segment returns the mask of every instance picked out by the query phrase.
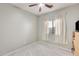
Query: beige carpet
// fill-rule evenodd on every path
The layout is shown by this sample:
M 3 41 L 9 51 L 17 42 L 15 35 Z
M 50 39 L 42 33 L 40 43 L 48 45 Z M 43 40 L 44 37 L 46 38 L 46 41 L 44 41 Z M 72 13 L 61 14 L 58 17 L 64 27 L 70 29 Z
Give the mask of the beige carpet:
M 58 47 L 54 46 L 50 46 L 46 44 L 43 44 L 46 42 L 42 43 L 37 42 L 35 43 L 30 44 L 27 46 L 25 46 L 10 53 L 9 53 L 5 55 L 12 56 L 72 56 L 73 54 L 69 51 L 67 51 Z

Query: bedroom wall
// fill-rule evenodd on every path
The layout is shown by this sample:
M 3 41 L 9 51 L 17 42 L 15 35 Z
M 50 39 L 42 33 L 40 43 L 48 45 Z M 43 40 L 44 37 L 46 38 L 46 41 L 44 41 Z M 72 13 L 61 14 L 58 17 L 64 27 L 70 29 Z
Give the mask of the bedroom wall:
M 47 39 L 47 36 L 44 29 L 44 24 L 45 26 L 44 22 L 47 20 L 53 20 L 57 17 L 59 16 L 63 16 L 64 19 L 62 20 L 65 20 L 66 26 L 66 39 L 67 43 L 66 47 L 67 49 L 71 49 L 72 47 L 72 34 L 75 30 L 75 23 L 78 19 L 79 21 L 79 4 L 75 4 L 77 5 L 73 5 L 69 7 L 68 7 L 58 10 L 48 13 L 41 15 L 40 15 L 38 24 L 39 28 L 39 37 L 38 35 L 40 41 L 41 40 L 45 40 L 45 41 L 50 39 Z M 51 42 L 54 40 L 49 41 Z
M 17 8 L 12 6 L 13 5 L 5 4 L 0 4 L 0 55 L 2 55 L 10 51 L 22 46 L 25 44 L 28 44 L 29 43 L 37 40 L 37 24 L 36 26 L 37 22 L 37 16 L 35 16 L 35 15 L 28 12 L 26 12 Z

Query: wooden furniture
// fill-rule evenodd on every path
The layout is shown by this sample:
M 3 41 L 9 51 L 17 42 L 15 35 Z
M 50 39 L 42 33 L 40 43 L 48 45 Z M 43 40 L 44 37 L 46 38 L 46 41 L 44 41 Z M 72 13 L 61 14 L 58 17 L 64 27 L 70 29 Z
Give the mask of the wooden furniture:
M 73 32 L 73 41 L 72 42 L 73 46 L 72 51 L 73 49 L 73 53 L 75 56 L 79 56 L 79 32 Z

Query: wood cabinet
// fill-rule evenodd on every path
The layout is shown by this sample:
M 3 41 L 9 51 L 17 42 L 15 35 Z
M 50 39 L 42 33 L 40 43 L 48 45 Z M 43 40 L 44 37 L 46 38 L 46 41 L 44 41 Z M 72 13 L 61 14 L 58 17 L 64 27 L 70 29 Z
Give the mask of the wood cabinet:
M 79 32 L 74 32 L 73 35 L 73 42 L 72 40 L 73 47 L 73 51 L 74 55 L 79 56 Z

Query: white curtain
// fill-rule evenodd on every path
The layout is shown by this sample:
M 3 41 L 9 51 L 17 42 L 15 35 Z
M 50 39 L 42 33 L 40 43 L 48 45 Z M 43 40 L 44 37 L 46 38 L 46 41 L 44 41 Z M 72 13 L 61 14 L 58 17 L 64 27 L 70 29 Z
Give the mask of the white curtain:
M 59 44 L 67 44 L 66 36 L 65 33 L 66 35 L 66 30 L 65 17 L 61 16 L 57 17 L 56 17 L 51 20 L 48 19 L 44 21 L 44 26 L 45 38 L 46 36 L 45 40 L 48 41 Z M 53 28 L 54 30 L 54 34 L 51 34 L 53 33 L 49 30 Z M 50 35 L 49 33 L 50 31 Z M 50 38 L 49 39 L 49 37 L 50 37 Z
M 67 44 L 66 37 L 66 26 L 65 21 L 65 17 L 61 16 L 62 17 L 55 18 L 54 22 L 53 23 L 53 24 L 55 28 L 55 41 L 53 42 L 63 44 Z
M 62 23 L 61 19 L 57 19 L 55 20 L 54 20 L 53 24 L 55 28 L 55 35 L 61 35 L 62 29 Z

